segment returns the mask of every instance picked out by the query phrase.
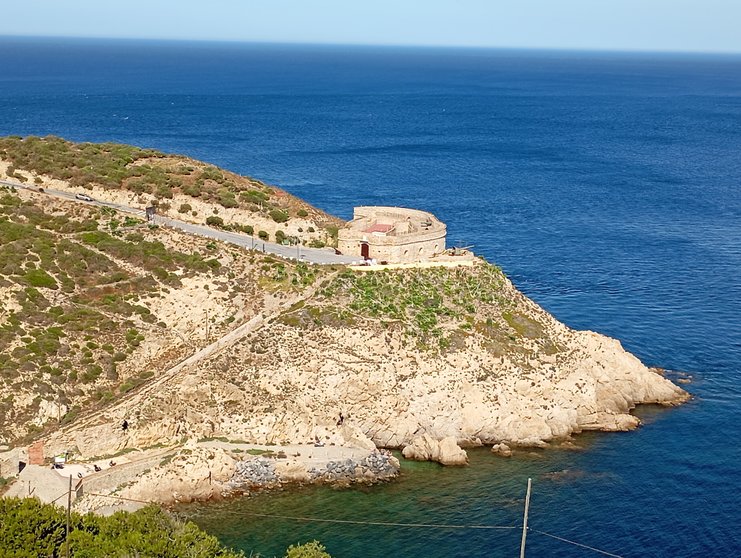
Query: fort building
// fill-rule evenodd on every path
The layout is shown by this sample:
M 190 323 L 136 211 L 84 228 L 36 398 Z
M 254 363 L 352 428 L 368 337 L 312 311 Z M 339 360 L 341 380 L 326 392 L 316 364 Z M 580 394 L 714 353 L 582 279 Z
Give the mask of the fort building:
M 355 255 L 365 260 L 375 260 L 379 262 L 398 263 L 407 263 L 428 261 L 445 252 L 446 226 L 430 213 L 418 210 L 403 208 L 375 206 L 363 206 L 354 208 L 354 219 L 338 232 L 338 249 L 342 254 Z

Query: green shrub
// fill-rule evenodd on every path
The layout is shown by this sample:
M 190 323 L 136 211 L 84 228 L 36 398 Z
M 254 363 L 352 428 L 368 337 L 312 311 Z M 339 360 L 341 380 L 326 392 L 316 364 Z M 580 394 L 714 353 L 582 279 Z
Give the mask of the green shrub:
M 303 218 L 308 216 L 308 212 L 304 209 L 300 209 L 296 212 L 298 216 Z
M 221 205 L 226 208 L 230 208 L 237 207 L 239 204 L 235 198 L 234 193 L 224 189 L 220 189 L 218 193 L 218 200 Z
M 58 287 L 57 283 L 54 278 L 50 276 L 47 272 L 41 269 L 31 269 L 26 272 L 24 276 L 24 281 L 32 287 L 41 288 L 57 289 Z
M 240 192 L 239 196 L 242 201 L 253 204 L 258 205 L 268 201 L 269 198 L 268 195 L 263 192 L 256 190 L 249 190 Z
M 184 203 L 182 204 L 181 204 L 178 210 L 179 213 L 183 214 L 192 211 L 192 207 L 190 204 Z
M 223 219 L 217 216 L 209 216 L 206 220 L 206 224 L 210 226 L 221 227 L 223 227 L 224 224 Z
M 197 198 L 201 196 L 202 192 L 201 187 L 198 183 L 195 183 L 184 186 L 182 190 L 184 194 Z
M 281 230 L 277 230 L 275 234 L 275 241 L 280 244 L 282 244 L 286 239 L 287 238 L 285 232 Z
M 193 524 L 180 522 L 156 506 L 149 506 L 133 513 L 118 512 L 108 517 L 71 513 L 69 545 L 71 555 L 81 557 L 124 556 L 155 556 L 165 558 L 179 558 L 185 556 L 232 558 L 242 556 L 221 546 L 216 538 L 205 533 Z M 35 499 L 10 499 L 0 499 L 0 515 L 3 519 L 3 527 L 0 531 L 0 545 L 3 555 L 24 557 L 37 556 L 62 556 L 65 545 L 66 514 L 64 510 L 51 504 L 43 504 Z
M 260 230 L 258 233 L 258 237 L 263 240 L 268 240 L 269 236 L 269 233 L 263 230 Z
M 317 541 L 313 541 L 300 545 L 291 545 L 287 550 L 284 558 L 331 558 L 330 554 L 326 552 L 326 548 L 322 544 Z
M 289 216 L 287 212 L 276 208 L 269 212 L 270 217 L 277 223 L 283 223 L 289 220 Z

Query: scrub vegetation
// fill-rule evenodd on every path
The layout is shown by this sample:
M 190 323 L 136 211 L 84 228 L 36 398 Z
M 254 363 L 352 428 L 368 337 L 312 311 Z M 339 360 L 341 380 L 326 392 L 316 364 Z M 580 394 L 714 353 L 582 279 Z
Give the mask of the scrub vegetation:
M 496 266 L 483 263 L 473 267 L 390 270 L 375 272 L 359 272 L 345 271 L 324 283 L 313 301 L 290 309 L 281 316 L 282 323 L 295 327 L 356 326 L 362 322 L 373 321 L 387 328 L 401 328 L 408 339 L 423 349 L 441 351 L 459 348 L 466 338 L 475 335 L 484 340 L 484 346 L 499 354 L 522 350 L 524 340 L 532 341 L 547 352 L 553 351 L 553 345 L 537 316 L 528 314 L 517 293 Z
M 32 197 L 22 196 L 8 188 L 0 190 L 0 441 L 12 441 L 59 424 L 66 425 L 89 410 L 113 402 L 152 378 L 194 350 L 182 344 L 155 309 L 159 300 L 166 301 L 188 282 L 203 282 L 203 290 L 212 285 L 257 304 L 265 296 L 281 296 L 302 291 L 320 277 L 322 269 L 225 246 L 219 243 L 193 237 L 187 243 L 168 241 L 172 233 L 137 222 L 129 223 L 112 209 L 62 202 L 41 205 Z M 222 321 L 209 326 L 214 335 L 237 327 L 234 314 L 225 314 Z M 151 343 L 170 347 L 158 357 L 152 356 Z M 253 285 L 258 288 L 247 297 L 244 285 Z
M 150 506 L 132 513 L 120 511 L 107 517 L 90 514 L 83 515 L 73 512 L 70 518 L 69 555 L 78 558 L 106 558 L 135 556 L 169 558 L 195 557 L 202 558 L 236 558 L 245 556 L 242 552 L 236 552 L 225 547 L 214 537 L 202 531 L 193 523 L 179 521 L 158 507 Z M 0 532 L 0 545 L 3 555 L 27 558 L 43 556 L 52 557 L 66 556 L 66 515 L 64 510 L 51 504 L 43 504 L 35 499 L 2 498 L 0 502 L 0 517 L 2 521 Z M 315 541 L 302 545 L 291 545 L 286 552 L 286 558 L 331 558 L 322 545 Z
M 45 398 L 67 405 L 70 414 L 75 414 L 75 405 L 111 398 L 116 393 L 147 379 L 152 373 L 144 369 L 127 378 L 120 378 L 119 371 L 145 338 L 145 333 L 163 327 L 145 301 L 167 288 L 177 288 L 186 276 L 220 274 L 220 261 L 197 252 L 187 253 L 167 249 L 161 241 L 145 238 L 141 232 L 109 232 L 110 221 L 117 216 L 87 208 L 80 218 L 47 213 L 38 206 L 5 189 L 0 192 L 0 293 L 3 299 L 0 314 L 0 384 L 4 395 L 0 402 L 0 431 L 11 423 L 23 423 L 30 419 Z M 35 396 L 27 406 L 13 405 L 15 398 L 23 398 L 26 393 Z
M 74 187 L 88 189 L 97 186 L 107 189 L 123 189 L 151 199 L 155 205 L 168 205 L 176 194 L 182 194 L 222 208 L 237 208 L 254 213 L 278 223 L 285 223 L 294 217 L 311 217 L 322 229 L 331 226 L 336 230 L 337 220 L 284 191 L 251 178 L 241 176 L 185 157 L 166 154 L 155 150 L 113 143 L 73 143 L 57 137 L 11 136 L 0 139 L 0 158 L 10 163 L 9 175 L 18 180 L 26 178 L 16 172 L 16 168 L 68 182 Z M 179 204 L 177 212 L 184 214 L 192 211 L 190 204 Z M 228 229 L 235 228 L 222 222 L 213 224 Z

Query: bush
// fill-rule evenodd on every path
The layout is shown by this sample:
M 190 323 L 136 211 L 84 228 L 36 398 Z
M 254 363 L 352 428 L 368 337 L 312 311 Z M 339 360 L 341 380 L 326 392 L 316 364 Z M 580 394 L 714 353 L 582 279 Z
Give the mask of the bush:
M 303 218 L 308 216 L 308 212 L 304 209 L 300 209 L 296 212 L 298 216 Z
M 217 216 L 209 216 L 206 220 L 206 224 L 210 226 L 223 227 L 224 224 L 223 219 Z
M 205 533 L 192 523 L 184 523 L 176 520 L 158 507 L 149 506 L 133 513 L 118 512 L 108 517 L 72 513 L 69 538 L 70 554 L 74 556 L 156 556 L 164 558 L 188 556 L 234 558 L 242 556 L 221 546 L 216 538 Z M 43 504 L 35 499 L 0 499 L 0 515 L 3 519 L 3 527 L 0 531 L 0 545 L 4 556 L 62 556 L 61 551 L 65 546 L 65 530 L 66 518 L 64 510 L 51 504 Z M 294 554 L 295 557 L 322 557 L 322 554 Z
M 317 541 L 313 541 L 300 545 L 290 545 L 286 552 L 285 558 L 331 558 L 330 554 L 326 552 L 326 548 L 322 544 Z
M 190 204 L 184 203 L 185 204 L 181 204 L 178 210 L 179 213 L 183 214 L 192 211 L 192 207 Z
M 237 207 L 239 204 L 235 198 L 233 193 L 227 190 L 220 190 L 218 194 L 220 206 L 221 205 L 226 208 L 230 208 Z
M 260 230 L 258 233 L 258 237 L 263 240 L 268 240 L 269 236 L 269 233 L 263 230 Z
M 289 215 L 285 211 L 278 209 L 274 209 L 269 212 L 270 217 L 277 223 L 283 223 L 289 220 Z
M 58 288 L 56 281 L 46 271 L 39 269 L 31 269 L 25 273 L 24 279 L 27 284 L 33 287 L 39 288 L 40 287 L 54 289 Z
M 275 234 L 275 241 L 280 244 L 282 244 L 286 239 L 286 235 L 282 230 L 278 230 Z

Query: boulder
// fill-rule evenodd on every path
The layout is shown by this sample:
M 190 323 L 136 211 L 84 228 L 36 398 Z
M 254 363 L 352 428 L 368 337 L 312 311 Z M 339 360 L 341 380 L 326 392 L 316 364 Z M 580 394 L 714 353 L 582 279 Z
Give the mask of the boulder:
M 444 465 L 468 465 L 468 459 L 465 450 L 459 447 L 454 437 L 450 436 L 440 440 L 436 440 L 426 433 L 425 435 L 415 438 L 412 442 L 403 449 L 402 453 L 405 458 L 420 461 L 434 461 Z
M 494 444 L 491 449 L 492 453 L 498 454 L 503 457 L 512 457 L 512 451 L 510 447 L 505 443 Z

